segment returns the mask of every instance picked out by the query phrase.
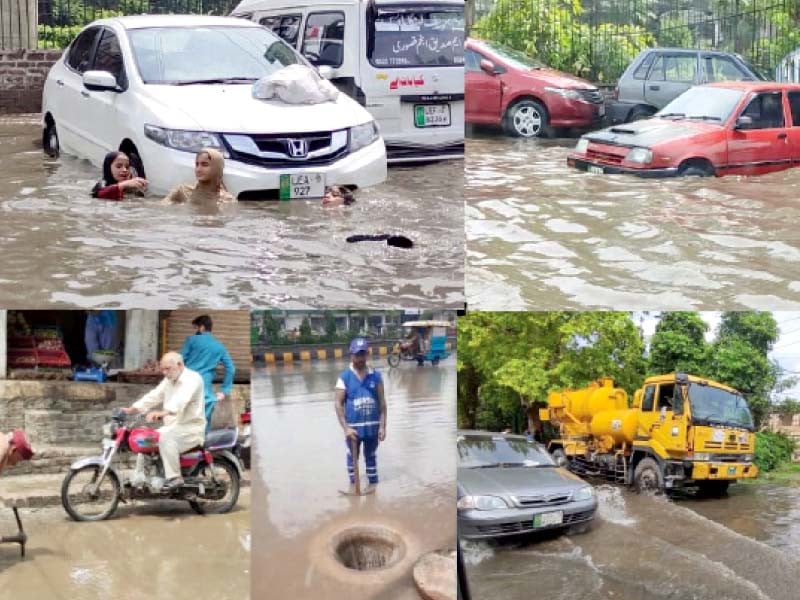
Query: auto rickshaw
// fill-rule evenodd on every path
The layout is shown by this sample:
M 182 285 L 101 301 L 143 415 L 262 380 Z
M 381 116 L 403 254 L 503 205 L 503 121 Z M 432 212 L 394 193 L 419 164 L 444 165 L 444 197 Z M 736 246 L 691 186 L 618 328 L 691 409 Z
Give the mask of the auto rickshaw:
M 386 357 L 390 367 L 397 367 L 401 361 L 416 361 L 419 366 L 423 366 L 426 361 L 430 361 L 433 366 L 437 365 L 440 360 L 447 358 L 450 354 L 446 347 L 446 330 L 454 325 L 446 321 L 424 320 L 426 321 L 407 321 L 401 326 L 408 331 L 404 339 L 395 343 L 391 353 Z

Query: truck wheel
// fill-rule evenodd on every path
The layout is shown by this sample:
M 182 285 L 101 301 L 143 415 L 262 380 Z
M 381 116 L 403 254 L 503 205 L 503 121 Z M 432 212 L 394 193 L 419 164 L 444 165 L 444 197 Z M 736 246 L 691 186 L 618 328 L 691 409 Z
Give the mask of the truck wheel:
M 726 480 L 714 480 L 712 481 L 704 481 L 698 482 L 698 490 L 697 494 L 699 497 L 716 498 L 726 495 L 730 482 Z
M 551 454 L 552 457 L 557 466 L 560 467 L 567 468 L 569 464 L 568 458 L 565 452 L 562 448 L 556 448 Z
M 548 116 L 546 108 L 538 102 L 531 100 L 521 100 L 510 106 L 505 115 L 503 121 L 503 125 L 506 132 L 510 135 L 516 137 L 534 138 L 535 137 L 547 137 L 549 131 L 548 126 Z
M 634 471 L 634 485 L 637 491 L 641 493 L 651 493 L 658 494 L 663 493 L 664 487 L 664 475 L 658 463 L 652 458 L 647 457 L 642 459 L 637 465 Z

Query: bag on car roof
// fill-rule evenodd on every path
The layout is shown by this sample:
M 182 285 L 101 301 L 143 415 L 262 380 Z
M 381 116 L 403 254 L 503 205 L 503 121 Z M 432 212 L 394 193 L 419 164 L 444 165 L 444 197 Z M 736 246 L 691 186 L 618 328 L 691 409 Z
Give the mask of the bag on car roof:
M 268 76 L 261 78 L 253 84 L 253 97 L 260 99 L 269 99 L 276 98 L 288 104 L 316 104 L 336 100 L 339 92 L 330 82 L 322 78 L 315 70 L 304 65 L 294 64 L 283 68 Z

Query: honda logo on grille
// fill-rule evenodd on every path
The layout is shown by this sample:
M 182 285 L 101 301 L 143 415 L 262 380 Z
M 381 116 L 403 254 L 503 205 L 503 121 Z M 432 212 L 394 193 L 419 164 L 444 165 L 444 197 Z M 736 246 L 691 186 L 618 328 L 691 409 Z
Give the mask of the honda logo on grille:
M 288 143 L 289 153 L 292 158 L 303 158 L 307 156 L 308 152 L 308 144 L 306 140 L 302 139 L 288 139 L 287 141 Z

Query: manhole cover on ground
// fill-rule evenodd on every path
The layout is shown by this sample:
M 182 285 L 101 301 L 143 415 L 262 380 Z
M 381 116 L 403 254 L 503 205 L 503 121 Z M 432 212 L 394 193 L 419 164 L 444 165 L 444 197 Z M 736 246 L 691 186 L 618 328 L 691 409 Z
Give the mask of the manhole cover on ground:
M 414 582 L 421 597 L 426 600 L 456 600 L 456 562 L 454 550 L 441 550 L 436 552 L 432 552 L 422 556 L 415 565 L 413 571 Z
M 384 527 L 357 527 L 342 531 L 337 535 L 332 544 L 336 560 L 347 568 L 356 571 L 371 571 L 390 567 L 402 559 L 405 554 L 405 545 L 399 535 Z

